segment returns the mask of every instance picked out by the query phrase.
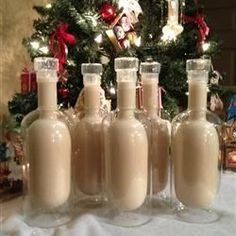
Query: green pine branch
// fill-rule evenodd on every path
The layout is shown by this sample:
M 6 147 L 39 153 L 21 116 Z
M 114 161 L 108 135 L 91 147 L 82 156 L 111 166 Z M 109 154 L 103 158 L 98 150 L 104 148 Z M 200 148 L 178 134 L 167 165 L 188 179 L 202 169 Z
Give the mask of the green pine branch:
M 67 45 L 68 49 L 66 69 L 68 73 L 68 78 L 66 86 L 69 90 L 69 96 L 65 98 L 58 94 L 58 103 L 66 105 L 74 105 L 77 99 L 79 93 L 83 87 L 82 77 L 80 69 L 82 63 L 89 62 L 97 62 L 108 61 L 104 66 L 104 72 L 102 78 L 102 86 L 106 91 L 109 97 L 109 87 L 115 84 L 114 59 L 119 56 L 137 56 L 141 62 L 151 58 L 160 62 L 162 65 L 160 76 L 160 84 L 168 92 L 164 99 L 164 105 L 172 115 L 176 114 L 177 106 L 186 107 L 187 99 L 187 79 L 185 65 L 187 59 L 194 58 L 205 57 L 213 59 L 219 54 L 219 44 L 217 39 L 212 32 L 207 39 L 211 44 L 210 49 L 205 52 L 199 50 L 199 38 L 198 25 L 194 22 L 189 22 L 184 24 L 184 31 L 177 37 L 176 41 L 166 42 L 161 41 L 162 31 L 162 27 L 167 23 L 167 2 L 164 0 L 140 0 L 139 3 L 142 7 L 143 13 L 139 18 L 139 22 L 135 27 L 135 31 L 142 36 L 142 43 L 140 47 L 133 47 L 129 49 L 117 52 L 105 32 L 111 25 L 100 18 L 99 10 L 103 3 L 113 4 L 117 9 L 118 0 L 54 0 L 50 9 L 45 6 L 35 6 L 34 9 L 39 13 L 40 17 L 34 21 L 33 25 L 35 30 L 33 34 L 29 37 L 24 39 L 23 43 L 26 47 L 32 59 L 38 56 L 53 56 L 50 52 L 46 53 L 32 47 L 32 42 L 36 41 L 41 45 L 48 45 L 51 36 L 56 30 L 60 23 L 69 23 L 68 33 L 73 34 L 77 40 L 75 45 Z M 203 11 L 202 6 L 197 7 L 194 0 L 186 0 L 183 9 L 183 14 L 194 17 L 197 13 Z M 21 109 L 17 107 L 25 100 L 19 97 L 20 101 L 10 104 L 10 111 L 15 112 Z M 96 43 L 94 39 L 101 34 L 103 39 L 100 44 Z M 63 83 L 59 83 L 58 88 L 65 86 Z M 219 87 L 214 88 L 209 87 L 215 91 Z

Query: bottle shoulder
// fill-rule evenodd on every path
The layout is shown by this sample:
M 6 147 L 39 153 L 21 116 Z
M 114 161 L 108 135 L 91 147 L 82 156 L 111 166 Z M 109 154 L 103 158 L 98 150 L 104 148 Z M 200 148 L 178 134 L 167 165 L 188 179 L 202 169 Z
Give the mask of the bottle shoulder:
M 145 129 L 144 125 L 138 120 L 136 118 L 128 119 L 121 119 L 117 118 L 111 123 L 110 128 L 112 130 L 122 131 L 124 130 L 128 132 L 133 132 L 131 131 L 138 132 L 136 131 L 142 132 L 146 132 Z
M 80 120 L 78 121 L 75 127 L 76 127 L 76 129 L 84 127 L 88 127 L 99 126 L 101 125 L 103 120 L 101 116 L 95 116 L 97 117 L 89 116 L 85 116 Z
M 29 132 L 31 129 L 31 133 L 33 131 L 39 131 L 45 130 L 49 132 L 53 132 L 55 133 L 62 132 L 70 134 L 69 133 L 69 129 L 67 125 L 62 121 L 57 119 L 43 119 L 39 118 L 32 123 L 29 128 Z
M 146 122 L 146 125 L 148 132 L 157 133 L 157 132 L 161 134 L 165 134 L 169 136 L 171 132 L 171 123 L 167 120 L 159 119 L 155 119 L 157 120 L 151 120 Z
M 100 114 L 90 115 L 86 115 L 85 113 L 85 115 L 82 119 L 81 117 L 80 123 L 81 121 L 84 122 L 101 122 L 103 118 Z
M 207 109 L 197 110 L 195 110 L 197 111 L 188 109 L 184 111 L 175 116 L 172 121 L 172 124 L 187 122 L 204 122 L 213 123 L 218 126 L 220 126 L 224 123 L 223 122 L 216 114 L 212 112 Z M 191 119 L 192 113 L 194 116 L 195 117 L 200 117 L 202 118 Z
M 216 129 L 215 125 L 205 120 L 196 120 L 198 121 L 189 122 L 187 121 L 180 124 L 179 125 L 173 133 L 174 135 L 174 137 L 186 137 L 189 139 L 191 139 L 195 137 L 200 138 L 200 136 L 202 140 L 208 140 L 209 138 L 217 141 L 219 135 Z

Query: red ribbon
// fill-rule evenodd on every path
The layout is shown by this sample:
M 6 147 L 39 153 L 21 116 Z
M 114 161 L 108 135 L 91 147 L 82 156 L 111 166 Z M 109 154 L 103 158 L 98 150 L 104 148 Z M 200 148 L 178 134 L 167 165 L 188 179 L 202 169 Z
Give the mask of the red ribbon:
M 200 43 L 204 43 L 204 42 L 206 39 L 206 37 L 209 33 L 209 27 L 208 27 L 206 22 L 205 21 L 204 16 L 201 14 L 197 13 L 197 15 L 193 17 L 185 15 L 182 16 L 184 21 L 188 23 L 191 22 L 193 22 L 197 24 L 198 26 L 199 35 Z
M 76 41 L 74 35 L 67 33 L 67 32 L 69 25 L 66 23 L 61 23 L 57 28 L 55 32 L 55 33 L 52 34 L 49 41 L 49 48 L 51 52 L 54 56 L 56 58 L 58 58 L 59 62 L 59 71 L 62 72 L 64 71 L 64 65 L 66 64 L 67 56 L 67 51 L 66 53 L 67 48 L 66 43 L 73 45 L 77 42 Z

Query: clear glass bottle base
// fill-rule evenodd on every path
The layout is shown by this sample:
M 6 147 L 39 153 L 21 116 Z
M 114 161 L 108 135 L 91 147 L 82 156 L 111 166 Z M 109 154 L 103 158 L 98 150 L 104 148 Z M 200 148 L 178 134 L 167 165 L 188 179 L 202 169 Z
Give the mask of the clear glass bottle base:
M 220 214 L 214 210 L 206 209 L 189 208 L 184 206 L 182 206 L 177 208 L 177 215 L 178 219 L 183 221 L 185 222 L 201 224 L 206 224 L 215 222 L 219 220 L 220 218 Z
M 71 221 L 73 219 L 67 214 L 59 214 L 61 213 L 56 214 L 44 213 L 40 214 L 36 213 L 35 214 L 27 215 L 29 216 L 25 217 L 25 222 L 30 226 L 44 228 L 52 228 L 64 225 Z
M 105 223 L 118 226 L 125 227 L 132 227 L 141 226 L 148 223 L 151 220 L 150 215 L 146 215 L 145 213 L 135 212 L 120 212 L 116 210 L 109 210 L 104 214 L 103 218 Z
M 154 215 L 157 211 L 159 215 L 160 214 L 171 214 L 174 208 L 174 207 L 173 203 L 171 199 L 167 197 L 163 198 L 157 197 L 153 197 L 151 201 L 152 211 Z
M 82 198 L 79 200 L 78 200 L 77 204 L 78 208 L 94 208 L 101 207 L 104 203 L 104 202 L 103 198 L 99 196 L 100 197 L 86 197 Z

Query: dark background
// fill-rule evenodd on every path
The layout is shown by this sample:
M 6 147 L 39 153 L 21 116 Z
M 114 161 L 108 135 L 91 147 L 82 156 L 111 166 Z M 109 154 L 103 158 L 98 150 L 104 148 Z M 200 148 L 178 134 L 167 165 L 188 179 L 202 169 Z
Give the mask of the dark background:
M 222 73 L 226 73 L 226 79 L 221 83 L 223 84 L 236 92 L 236 0 L 201 0 L 198 4 L 202 3 L 204 7 L 204 10 L 210 31 L 215 32 L 219 37 L 222 42 L 221 49 L 221 54 L 214 64 L 215 69 Z

